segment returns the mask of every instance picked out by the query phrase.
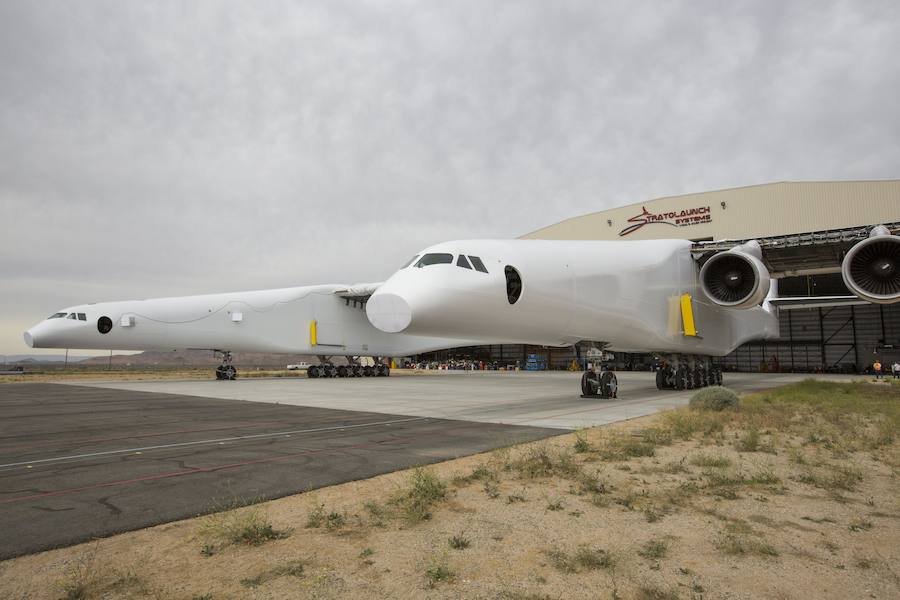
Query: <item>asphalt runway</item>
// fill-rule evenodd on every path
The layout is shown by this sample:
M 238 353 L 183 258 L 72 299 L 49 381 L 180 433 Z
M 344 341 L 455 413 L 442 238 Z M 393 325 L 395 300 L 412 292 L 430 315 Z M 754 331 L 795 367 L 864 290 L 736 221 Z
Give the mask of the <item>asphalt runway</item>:
M 233 502 L 266 499 L 489 450 L 503 445 L 561 434 L 560 429 L 519 426 L 311 406 L 180 395 L 156 388 L 154 392 L 55 384 L 27 383 L 0 386 L 0 560 L 201 514 Z M 365 403 L 365 388 L 357 388 L 357 403 Z

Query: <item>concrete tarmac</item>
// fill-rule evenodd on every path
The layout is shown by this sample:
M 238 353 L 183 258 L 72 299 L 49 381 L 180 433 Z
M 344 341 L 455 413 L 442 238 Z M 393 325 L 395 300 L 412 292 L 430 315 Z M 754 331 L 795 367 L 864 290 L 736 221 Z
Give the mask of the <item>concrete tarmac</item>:
M 558 372 L 488 372 L 444 372 L 440 374 L 381 378 L 317 379 L 294 378 L 240 379 L 233 381 L 201 380 L 93 383 L 88 385 L 117 389 L 236 399 L 258 402 L 356 410 L 369 410 L 386 414 L 411 415 L 481 422 L 567 429 L 598 425 L 639 417 L 686 404 L 694 391 L 656 390 L 654 372 L 618 372 L 619 393 L 617 399 L 604 400 L 580 398 L 580 373 Z M 773 374 L 725 373 L 725 385 L 740 392 L 761 390 L 800 381 L 811 376 L 807 374 Z M 818 378 L 847 380 L 852 377 L 825 375 Z
M 0 384 L 0 559 L 43 550 L 201 514 L 231 503 L 272 498 L 488 450 L 503 445 L 560 434 L 560 430 L 384 413 L 371 410 L 339 410 L 326 406 L 305 406 L 179 395 L 155 386 L 153 392 L 54 384 Z M 363 385 L 356 388 L 357 407 L 365 404 L 363 396 L 383 398 L 371 405 L 383 404 L 396 388 L 386 387 L 377 392 Z M 305 379 L 296 381 L 300 389 L 310 390 Z M 241 388 L 252 398 L 252 385 Z M 388 380 L 402 386 L 402 378 Z

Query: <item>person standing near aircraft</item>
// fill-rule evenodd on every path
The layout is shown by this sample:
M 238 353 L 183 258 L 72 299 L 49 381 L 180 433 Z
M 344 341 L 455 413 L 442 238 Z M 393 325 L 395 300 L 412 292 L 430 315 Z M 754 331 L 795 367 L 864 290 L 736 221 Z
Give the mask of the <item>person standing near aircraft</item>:
M 900 379 L 900 362 L 896 361 L 895 361 L 892 366 L 892 370 L 893 378 L 896 379 Z
M 882 373 L 882 364 L 877 358 L 873 365 L 873 369 L 876 380 L 881 379 Z

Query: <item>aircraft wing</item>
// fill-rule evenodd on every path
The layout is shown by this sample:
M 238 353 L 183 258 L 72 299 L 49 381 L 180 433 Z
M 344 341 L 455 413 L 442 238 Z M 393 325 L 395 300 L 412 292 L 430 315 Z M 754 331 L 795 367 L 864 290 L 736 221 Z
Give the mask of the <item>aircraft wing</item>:
M 762 251 L 762 260 L 773 278 L 836 272 L 840 272 L 842 260 L 847 251 L 855 244 L 868 238 L 872 226 L 866 226 L 818 232 L 763 238 L 756 238 Z M 713 255 L 726 251 L 750 240 L 721 240 L 705 242 L 695 242 L 691 252 L 701 265 Z M 892 235 L 900 235 L 900 222 L 884 224 Z
M 360 302 L 365 302 L 384 282 L 375 282 L 373 283 L 364 283 L 354 284 L 334 291 L 334 294 L 348 300 L 352 300 Z

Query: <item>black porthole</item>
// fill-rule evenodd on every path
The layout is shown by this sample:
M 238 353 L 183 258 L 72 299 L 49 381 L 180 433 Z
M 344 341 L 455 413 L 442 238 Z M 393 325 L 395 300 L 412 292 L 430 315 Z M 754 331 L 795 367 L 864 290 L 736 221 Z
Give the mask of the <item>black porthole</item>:
M 112 321 L 108 316 L 103 316 L 98 319 L 97 326 L 98 331 L 102 334 L 107 334 L 112 329 L 113 325 Z
M 522 288 L 522 282 L 520 274 L 514 267 L 507 265 L 504 270 L 506 281 L 506 288 L 508 301 L 511 305 L 516 303 L 521 296 Z

